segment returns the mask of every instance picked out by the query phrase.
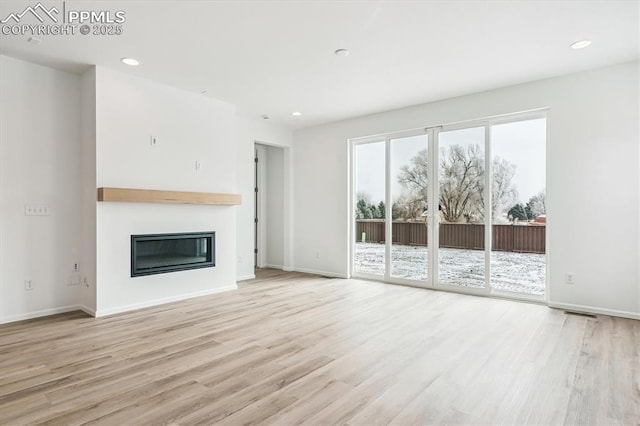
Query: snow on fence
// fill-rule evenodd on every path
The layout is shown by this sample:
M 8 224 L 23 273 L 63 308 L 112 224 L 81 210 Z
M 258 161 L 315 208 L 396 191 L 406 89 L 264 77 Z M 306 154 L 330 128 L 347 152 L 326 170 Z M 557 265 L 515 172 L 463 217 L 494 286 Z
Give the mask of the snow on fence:
M 545 232 L 546 226 L 534 225 L 493 225 L 492 250 L 530 253 L 545 253 Z M 441 223 L 439 234 L 440 247 L 484 250 L 484 225 L 477 224 L 447 223 Z M 424 222 L 414 222 L 392 221 L 393 243 L 410 245 L 427 246 L 427 228 Z M 370 219 L 366 220 L 357 220 L 356 241 L 361 241 L 362 233 L 365 232 L 365 242 L 376 242 L 381 243 L 385 241 L 385 225 L 383 219 Z

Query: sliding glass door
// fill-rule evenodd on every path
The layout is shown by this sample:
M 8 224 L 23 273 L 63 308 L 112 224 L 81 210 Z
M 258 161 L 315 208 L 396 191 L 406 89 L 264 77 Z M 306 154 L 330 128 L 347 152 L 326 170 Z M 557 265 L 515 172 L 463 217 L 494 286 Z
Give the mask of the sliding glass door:
M 392 236 L 391 247 L 391 263 L 390 276 L 395 279 L 428 282 L 428 194 L 429 190 L 428 177 L 430 170 L 428 159 L 428 147 L 426 134 L 415 135 L 390 139 L 390 168 L 391 232 Z
M 437 284 L 441 285 L 475 289 L 486 289 L 485 266 L 486 262 L 485 247 L 485 182 L 486 178 L 485 155 L 485 126 L 438 132 L 438 140 L 437 163 L 439 224 L 438 241 L 438 269 Z
M 492 189 L 491 217 L 492 221 L 491 274 L 490 281 L 494 293 L 506 293 L 544 298 L 546 278 L 546 172 L 546 118 L 538 118 L 529 120 L 496 124 L 491 127 Z
M 354 226 L 352 271 L 354 275 L 396 283 L 439 288 L 477 294 L 494 294 L 508 297 L 543 299 L 545 293 L 546 194 L 545 169 L 546 121 L 544 113 L 534 115 L 505 117 L 462 125 L 433 127 L 417 132 L 397 134 L 353 143 L 353 198 Z
M 354 148 L 354 183 L 355 205 L 355 219 L 354 226 L 355 232 L 354 261 L 353 270 L 355 274 L 382 278 L 386 276 L 387 266 L 385 245 L 386 239 L 386 209 L 385 205 L 386 193 L 386 142 L 382 140 L 373 142 L 357 144 Z

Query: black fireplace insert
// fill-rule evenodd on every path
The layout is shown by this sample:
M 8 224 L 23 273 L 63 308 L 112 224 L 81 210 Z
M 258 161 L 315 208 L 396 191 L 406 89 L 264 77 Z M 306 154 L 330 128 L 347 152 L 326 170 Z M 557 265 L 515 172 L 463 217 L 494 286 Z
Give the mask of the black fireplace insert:
M 215 267 L 215 232 L 197 232 L 191 233 L 155 234 L 131 235 L 131 277 L 193 269 Z

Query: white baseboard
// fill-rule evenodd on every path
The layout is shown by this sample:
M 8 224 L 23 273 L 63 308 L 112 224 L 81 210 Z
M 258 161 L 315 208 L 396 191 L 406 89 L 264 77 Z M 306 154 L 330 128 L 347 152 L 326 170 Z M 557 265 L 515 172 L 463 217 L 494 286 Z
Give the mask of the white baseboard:
M 237 282 L 242 281 L 253 279 L 255 279 L 255 274 L 251 274 L 247 275 L 237 276 L 236 279 Z
M 265 267 L 267 268 L 283 270 L 283 266 L 282 265 L 266 264 Z
M 296 269 L 292 267 L 287 267 L 285 266 L 281 269 L 286 272 L 291 272 L 296 271 Z
M 21 314 L 13 315 L 6 317 L 1 318 L 0 321 L 1 324 L 31 319 L 41 317 L 54 315 L 62 313 L 70 312 L 80 310 L 80 307 L 77 305 L 69 305 L 67 306 L 47 309 L 30 312 Z
M 96 310 L 95 317 L 101 317 L 126 312 L 138 309 L 150 307 L 177 301 L 180 301 L 192 298 L 204 296 L 237 289 L 237 284 L 190 293 L 158 299 L 132 304 L 110 308 Z
M 232 285 L 178 296 L 165 298 L 134 304 L 127 305 L 114 308 L 99 310 L 94 310 L 83 305 L 72 305 L 36 311 L 4 317 L 0 319 L 0 324 L 15 322 L 63 313 L 77 311 L 82 311 L 93 317 L 100 317 L 163 304 L 223 292 L 237 289 L 237 285 Z
M 84 305 L 78 305 L 77 308 L 82 311 L 93 317 L 96 317 L 96 311 Z
M 341 274 L 333 272 L 317 270 L 312 269 L 300 268 L 294 268 L 290 270 L 298 272 L 318 275 L 337 278 L 341 278 L 345 279 L 347 278 L 347 274 Z
M 547 303 L 549 307 L 554 308 L 572 311 L 613 316 L 618 317 L 640 320 L 640 313 L 636 313 L 625 311 L 614 310 L 583 305 L 579 305 L 563 303 L 551 302 L 551 301 Z

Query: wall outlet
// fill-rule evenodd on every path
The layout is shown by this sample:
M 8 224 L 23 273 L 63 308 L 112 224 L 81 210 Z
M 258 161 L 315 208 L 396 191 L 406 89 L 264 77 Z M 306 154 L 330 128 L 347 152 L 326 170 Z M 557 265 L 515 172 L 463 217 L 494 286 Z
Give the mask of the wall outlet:
M 50 214 L 50 209 L 48 205 L 36 205 L 29 204 L 25 205 L 25 216 L 49 216 Z
M 155 147 L 156 147 L 160 144 L 159 143 L 158 137 L 152 135 L 150 138 L 150 146 Z
M 74 262 L 73 267 L 73 272 L 79 272 L 79 264 L 78 262 Z
M 196 172 L 201 171 L 202 167 L 202 162 L 200 160 L 196 160 L 195 163 L 195 170 L 198 171 Z
M 25 290 L 28 291 L 34 290 L 34 283 L 32 279 L 25 279 L 24 282 Z
M 565 284 L 571 285 L 575 284 L 575 274 L 573 273 L 568 272 L 566 273 L 565 274 Z

